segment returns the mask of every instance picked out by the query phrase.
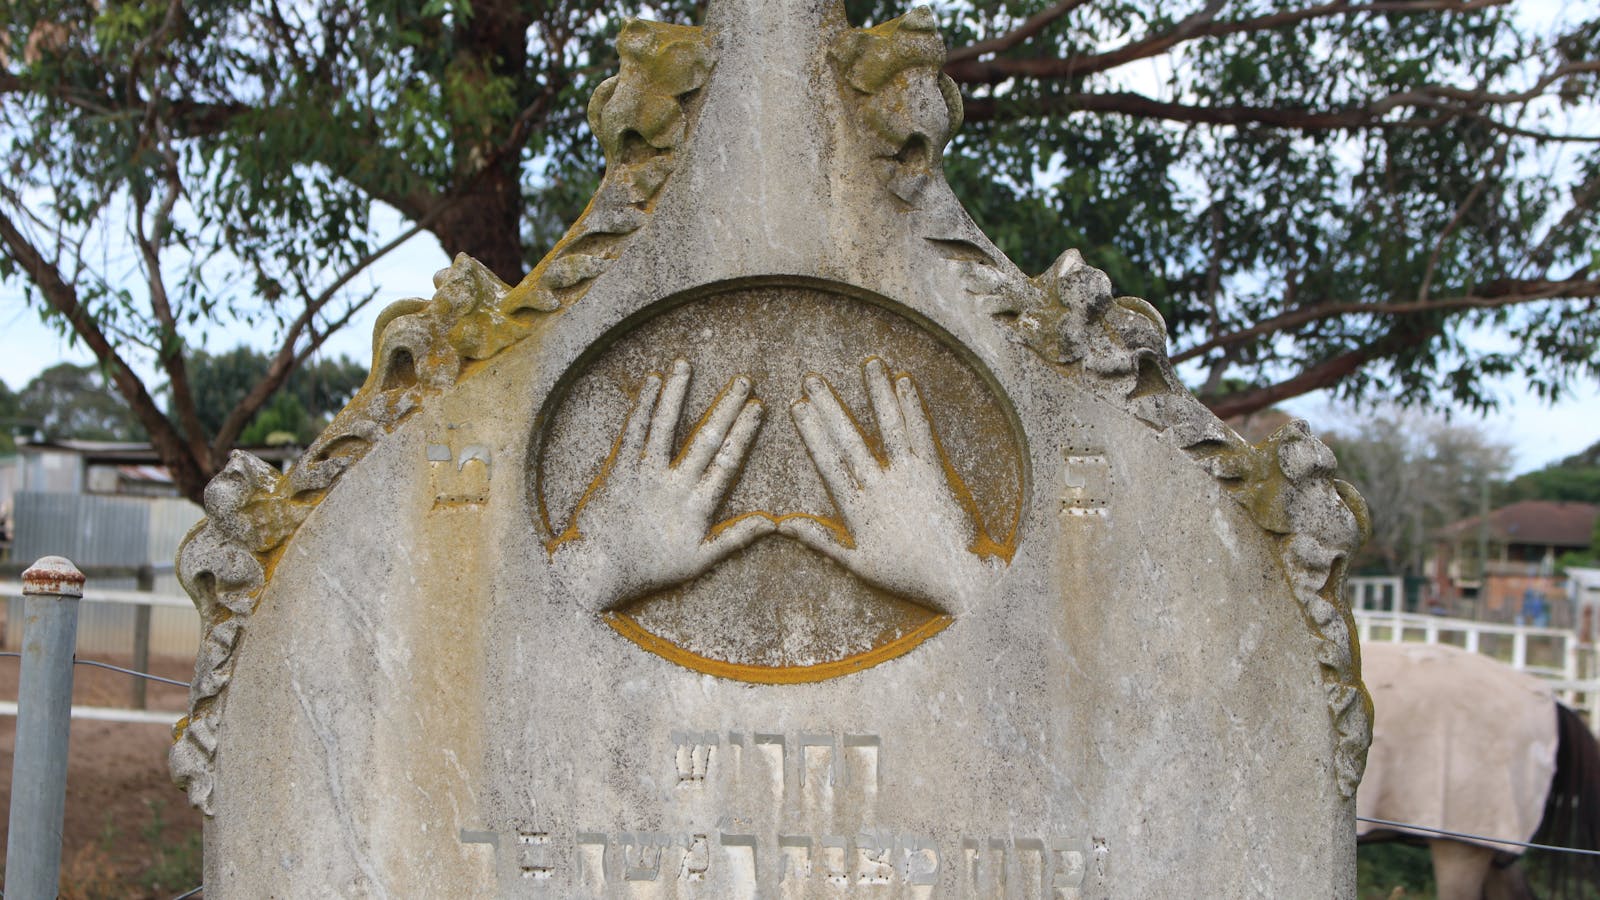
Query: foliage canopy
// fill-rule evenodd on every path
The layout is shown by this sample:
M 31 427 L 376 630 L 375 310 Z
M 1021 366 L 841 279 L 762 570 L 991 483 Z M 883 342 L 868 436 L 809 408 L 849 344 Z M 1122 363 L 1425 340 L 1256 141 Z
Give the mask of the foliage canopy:
M 1358 397 L 1487 403 L 1486 378 L 1516 372 L 1548 395 L 1595 371 L 1600 283 L 1595 253 L 1600 170 L 1594 117 L 1600 16 L 1569 13 L 1550 23 L 1513 0 L 1190 0 L 1011 0 L 940 5 L 950 74 L 965 95 L 967 125 L 948 151 L 949 177 L 978 220 L 1026 270 L 1041 271 L 1060 250 L 1076 246 L 1123 291 L 1147 297 L 1167 315 L 1175 357 L 1219 414 L 1246 412 L 1321 387 Z M 0 33 L 0 277 L 16 282 L 93 351 L 192 497 L 276 390 L 373 296 L 357 288 L 360 273 L 402 238 L 427 230 L 449 253 L 468 252 L 514 283 L 582 209 L 603 165 L 582 113 L 588 96 L 617 66 L 611 42 L 622 20 L 596 0 L 389 0 L 378 2 L 12 0 Z M 202 421 L 188 368 L 210 323 L 271 333 L 278 344 L 268 368 L 219 422 Z M 699 3 L 671 0 L 638 7 L 641 16 L 688 23 L 703 16 Z M 849 0 L 852 22 L 882 21 L 906 10 L 897 4 Z M 396 233 L 376 234 L 371 211 L 381 201 L 407 223 Z M 142 360 L 171 386 L 164 405 L 134 371 Z
M 10 420 L 10 427 L 24 434 L 37 433 L 49 438 L 68 438 L 105 441 L 138 441 L 144 438 L 143 430 L 124 402 L 109 388 L 103 375 L 96 367 L 61 363 L 44 370 L 14 395 L 14 402 L 10 416 L 0 410 L 0 421 Z
M 1436 528 L 1486 511 L 1503 484 L 1511 462 L 1510 447 L 1493 437 L 1481 425 L 1453 423 L 1438 416 L 1426 416 L 1389 406 L 1366 416 L 1359 431 L 1333 433 L 1326 437 L 1339 460 L 1340 474 L 1375 502 L 1371 503 L 1372 534 L 1354 565 L 1387 573 L 1418 576 L 1426 574 L 1425 564 Z
M 337 412 L 353 396 L 367 378 L 367 367 L 346 357 L 312 359 L 291 372 L 280 389 L 244 428 L 238 442 L 246 446 L 260 446 L 275 442 L 268 439 L 274 435 L 292 435 L 294 444 L 308 446 Z M 192 390 L 200 423 L 207 433 L 213 435 L 254 385 L 267 373 L 273 360 L 266 354 L 241 345 L 224 353 L 193 352 L 189 362 Z
M 1516 478 L 1508 484 L 1505 493 L 1507 502 L 1528 499 L 1583 502 L 1600 505 L 1600 440 L 1581 452 Z M 1595 543 L 1600 550 L 1600 540 Z

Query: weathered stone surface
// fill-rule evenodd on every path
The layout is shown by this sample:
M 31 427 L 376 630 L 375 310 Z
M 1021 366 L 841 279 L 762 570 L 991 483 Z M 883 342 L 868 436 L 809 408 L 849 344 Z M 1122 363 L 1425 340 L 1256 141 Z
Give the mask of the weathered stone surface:
M 180 552 L 180 571 L 207 622 L 189 716 L 177 731 L 172 768 L 207 819 L 209 896 L 926 897 L 1353 896 L 1353 797 L 1371 729 L 1340 579 L 1365 523 L 1360 497 L 1332 478 L 1332 456 L 1299 424 L 1252 448 L 1183 391 L 1166 360 L 1162 318 L 1070 251 L 1038 279 L 1026 278 L 976 228 L 942 180 L 939 153 L 961 118 L 927 11 L 856 31 L 832 2 L 713 3 L 704 28 L 624 24 L 621 73 L 598 91 L 589 111 L 610 163 L 595 201 L 545 261 L 513 288 L 465 257 L 437 277 L 435 297 L 396 304 L 377 325 L 373 378 L 289 475 L 238 455 L 207 492 L 208 515 Z

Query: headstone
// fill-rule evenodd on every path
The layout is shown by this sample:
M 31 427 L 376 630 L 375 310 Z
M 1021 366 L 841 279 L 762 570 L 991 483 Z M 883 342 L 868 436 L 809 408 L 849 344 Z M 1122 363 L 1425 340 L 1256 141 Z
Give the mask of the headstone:
M 826 0 L 715 0 L 701 28 L 627 20 L 619 32 L 620 71 L 596 91 L 588 115 L 609 163 L 592 205 L 530 276 L 510 287 L 466 257 L 438 275 L 433 299 L 402 301 L 380 317 L 370 381 L 287 476 L 238 454 L 206 491 L 208 519 L 180 551 L 180 570 L 206 621 L 189 717 L 177 729 L 172 770 L 204 812 L 207 897 L 961 897 L 1354 896 L 1353 797 L 1371 730 L 1340 581 L 1364 521 L 1360 497 L 1331 477 L 1333 457 L 1297 422 L 1252 448 L 1184 391 L 1165 356 L 1163 319 L 1070 251 L 1038 278 L 1025 277 L 974 225 L 942 178 L 941 151 L 962 120 L 959 94 L 940 70 L 945 51 L 927 9 L 859 30 Z

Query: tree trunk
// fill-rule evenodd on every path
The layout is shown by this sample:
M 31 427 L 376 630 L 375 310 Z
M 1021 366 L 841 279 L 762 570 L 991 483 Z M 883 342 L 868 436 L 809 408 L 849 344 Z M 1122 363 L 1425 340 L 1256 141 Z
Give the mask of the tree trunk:
M 522 254 L 521 226 L 522 196 L 516 170 L 518 159 L 514 156 L 508 162 L 474 176 L 466 190 L 446 198 L 450 205 L 431 228 L 443 248 L 452 258 L 458 253 L 466 253 L 482 263 L 508 284 L 516 284 L 526 272 L 526 263 Z
M 450 124 L 455 157 L 455 185 L 433 230 L 450 256 L 463 252 L 479 260 L 505 282 L 515 284 L 525 273 L 521 236 L 522 198 L 520 179 L 521 146 L 510 146 L 518 113 L 539 92 L 528 73 L 527 40 L 534 18 L 533 4 L 516 0 L 476 0 L 456 28 L 457 53 L 450 65 L 455 72 L 460 95 L 451 106 L 455 113 Z M 517 108 L 490 113 L 482 109 L 482 98 L 497 92 L 483 89 L 492 81 L 511 85 Z

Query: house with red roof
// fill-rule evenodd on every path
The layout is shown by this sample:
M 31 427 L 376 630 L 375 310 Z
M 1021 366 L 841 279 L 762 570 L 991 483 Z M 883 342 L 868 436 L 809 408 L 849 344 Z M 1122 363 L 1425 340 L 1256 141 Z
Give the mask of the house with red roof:
M 1562 554 L 1589 549 L 1600 508 L 1593 504 L 1529 499 L 1445 525 L 1434 532 L 1435 548 L 1430 573 L 1434 593 L 1447 612 L 1493 620 L 1511 620 L 1520 614 L 1531 592 L 1542 596 L 1547 604 L 1557 604 L 1566 594 L 1564 578 L 1558 577 L 1557 564 Z

